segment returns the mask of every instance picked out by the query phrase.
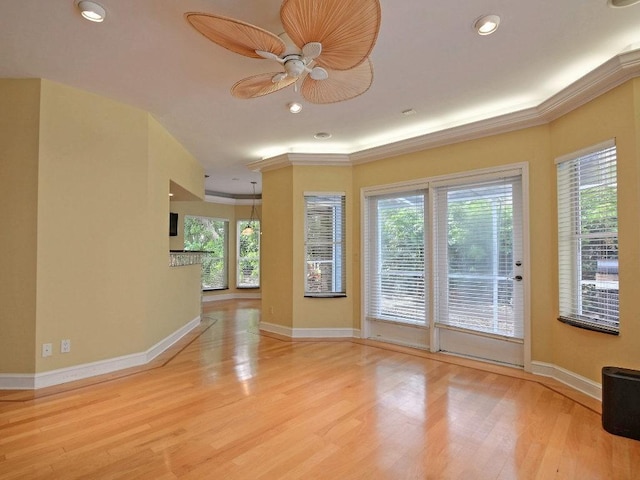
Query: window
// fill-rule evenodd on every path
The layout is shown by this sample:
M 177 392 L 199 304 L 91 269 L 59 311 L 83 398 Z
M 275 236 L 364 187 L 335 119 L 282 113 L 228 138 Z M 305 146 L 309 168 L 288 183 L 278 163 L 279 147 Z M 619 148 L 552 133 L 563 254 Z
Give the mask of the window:
M 522 309 L 518 307 L 522 276 L 517 275 L 522 261 L 520 235 L 521 228 L 520 208 L 514 208 L 514 204 L 521 196 L 521 176 L 508 176 L 462 185 L 448 185 L 435 188 L 437 229 L 435 255 L 437 265 L 435 278 L 436 298 L 435 321 L 439 325 L 517 339 L 523 339 L 523 326 Z
M 228 289 L 228 270 L 227 266 L 228 250 L 228 221 L 204 217 L 185 216 L 184 229 L 184 250 L 205 252 L 202 257 L 202 290 Z
M 618 242 L 616 146 L 611 141 L 557 160 L 559 276 L 560 321 L 576 326 L 612 334 L 619 334 L 618 289 Z
M 258 288 L 260 285 L 260 222 L 256 220 L 251 221 L 246 219 L 237 221 L 237 241 L 238 249 L 237 256 L 236 283 L 238 288 Z M 250 225 L 251 229 L 245 228 Z
M 345 268 L 345 194 L 329 194 L 309 195 L 305 194 L 304 200 L 305 210 L 305 296 L 314 297 L 323 297 L 342 296 L 346 295 Z
M 367 222 L 371 226 L 365 254 L 370 261 L 367 267 L 368 284 L 370 288 L 367 312 L 368 318 L 390 321 L 422 324 L 426 324 L 425 279 L 425 192 L 409 192 L 371 197 L 368 203 Z

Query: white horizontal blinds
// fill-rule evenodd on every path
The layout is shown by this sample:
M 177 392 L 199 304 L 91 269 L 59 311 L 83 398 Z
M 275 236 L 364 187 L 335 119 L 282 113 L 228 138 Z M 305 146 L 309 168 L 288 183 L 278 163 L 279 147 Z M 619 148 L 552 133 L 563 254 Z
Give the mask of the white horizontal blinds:
M 368 244 L 366 250 L 368 287 L 366 305 L 366 314 L 369 318 L 416 324 L 425 324 L 426 293 L 425 276 L 425 192 L 406 192 L 395 194 L 368 198 L 366 219 Z
M 345 236 L 345 196 L 341 194 L 332 194 L 330 195 L 305 195 L 305 296 L 325 296 L 344 295 L 346 291 Z
M 522 245 L 519 240 L 522 227 L 518 208 L 514 208 L 514 195 L 521 195 L 521 181 L 519 176 L 484 181 L 463 185 L 452 185 L 437 187 L 435 191 L 435 212 L 437 229 L 435 237 L 435 287 L 436 293 L 435 320 L 440 326 L 451 327 L 519 339 L 523 338 L 523 326 L 522 309 L 519 304 L 522 298 L 522 283 L 515 279 L 516 262 L 521 262 Z
M 618 295 L 618 237 L 616 147 L 613 143 L 594 152 L 580 155 L 575 158 L 559 162 L 557 166 L 558 196 L 559 278 L 560 320 L 579 326 L 616 334 L 619 330 Z

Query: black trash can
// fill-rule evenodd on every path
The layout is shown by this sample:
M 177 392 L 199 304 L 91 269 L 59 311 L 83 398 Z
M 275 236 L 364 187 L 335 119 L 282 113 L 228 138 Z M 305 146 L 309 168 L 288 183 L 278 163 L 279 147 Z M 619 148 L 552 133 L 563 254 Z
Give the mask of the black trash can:
M 608 366 L 602 368 L 602 424 L 604 429 L 610 433 L 629 438 L 640 440 L 640 371 Z

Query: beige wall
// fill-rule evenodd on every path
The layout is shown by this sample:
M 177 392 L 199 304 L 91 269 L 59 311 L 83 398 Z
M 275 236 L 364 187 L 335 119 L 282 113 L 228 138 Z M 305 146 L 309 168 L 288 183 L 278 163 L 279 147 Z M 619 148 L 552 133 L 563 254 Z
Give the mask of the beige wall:
M 552 362 L 580 375 L 599 381 L 601 367 L 607 365 L 640 368 L 640 279 L 638 272 L 640 261 L 640 231 L 639 174 L 638 163 L 640 159 L 638 144 L 640 137 L 638 122 L 640 112 L 638 96 L 640 92 L 640 80 L 634 80 L 598 98 L 586 105 L 560 118 L 551 125 L 551 159 L 612 138 L 616 140 L 618 164 L 618 199 L 620 286 L 620 336 L 612 336 L 571 327 L 559 322 L 552 322 Z M 554 284 L 554 292 L 557 287 L 556 271 L 557 260 L 555 249 L 549 263 L 553 266 L 553 274 L 550 279 Z M 558 311 L 558 302 L 554 295 L 554 311 Z M 555 247 L 557 241 L 554 230 L 553 243 Z
M 362 188 L 524 162 L 528 165 L 529 215 L 531 348 L 533 361 L 553 364 L 599 383 L 602 365 L 614 365 L 640 369 L 640 323 L 637 319 L 640 306 L 640 279 L 637 275 L 640 252 L 640 173 L 637 168 L 640 157 L 640 78 L 619 87 L 549 124 L 358 165 L 352 168 L 334 167 L 292 166 L 264 173 L 265 240 L 263 244 L 263 320 L 287 327 L 298 326 L 327 328 L 348 325 L 359 328 L 361 316 L 361 193 Z M 618 146 L 621 286 L 620 294 L 621 332 L 619 337 L 578 329 L 558 322 L 556 210 L 556 157 L 596 144 L 610 138 L 615 138 Z M 302 191 L 347 191 L 351 268 L 347 273 L 350 292 L 348 300 L 342 305 L 342 299 L 302 299 L 303 208 Z M 291 316 L 270 314 L 268 309 L 286 310 L 292 301 Z M 277 229 L 277 235 L 266 234 Z M 344 187 L 351 180 L 352 188 Z
M 297 328 L 353 328 L 353 304 L 355 295 L 352 288 L 353 270 L 352 266 L 353 248 L 352 222 L 346 222 L 346 288 L 347 296 L 343 298 L 304 298 L 305 285 L 304 222 L 304 193 L 346 193 L 346 218 L 353 218 L 352 169 L 348 167 L 293 166 L 293 208 L 290 220 L 293 230 L 293 246 L 289 260 L 292 264 L 293 282 L 291 297 L 293 304 L 293 312 L 292 327 Z
M 293 207 L 294 203 L 293 184 L 293 166 L 281 169 L 263 172 L 262 177 L 262 228 L 261 247 L 262 321 L 290 328 L 293 328 L 293 305 L 292 300 L 293 284 L 298 280 L 294 278 L 293 267 L 294 232 L 293 227 Z
M 168 267 L 168 252 L 170 248 L 169 225 L 168 227 L 170 206 L 169 191 L 170 182 L 174 182 L 188 192 L 202 199 L 204 195 L 204 171 L 195 159 L 152 117 L 148 116 L 148 194 L 147 219 L 148 225 L 145 249 L 147 254 L 146 276 L 147 292 L 146 302 L 147 312 L 145 340 L 148 348 L 167 336 L 200 314 L 200 266 Z
M 36 346 L 46 342 L 54 344 L 54 356 L 46 358 L 36 355 L 37 372 L 144 350 L 145 293 L 145 244 L 147 240 L 146 113 L 86 92 L 43 80 L 42 85 L 38 202 L 38 278 Z M 60 339 L 71 339 L 72 351 L 68 354 L 59 354 Z
M 0 211 L 0 306 L 0 372 L 26 373 L 35 370 L 35 345 L 34 341 L 36 321 L 36 262 L 37 222 L 38 150 L 40 87 L 40 80 L 21 81 L 0 79 L 0 189 L 3 193 L 3 207 Z
M 26 293 L 35 285 L 35 295 L 16 297 L 26 315 L 34 310 L 34 320 L 25 321 L 27 333 L 16 348 L 29 352 L 17 361 L 4 348 L 0 349 L 0 373 L 27 373 L 42 372 L 145 351 L 200 314 L 199 291 L 192 292 L 199 276 L 194 269 L 170 269 L 168 265 L 169 238 L 168 234 L 169 182 L 174 179 L 197 195 L 203 195 L 203 171 L 194 159 L 145 112 L 98 96 L 42 79 L 34 84 L 24 102 L 0 111 L 3 122 L 12 125 L 35 100 L 38 108 L 30 112 L 37 120 L 27 138 L 24 134 L 5 139 L 15 151 L 16 161 L 24 163 L 24 173 L 37 169 L 27 190 L 29 197 L 17 195 L 7 203 L 10 210 L 24 210 L 30 231 L 24 243 L 24 269 L 14 266 L 16 278 L 25 277 Z M 40 354 L 41 343 L 53 343 L 53 355 L 44 359 Z M 71 339 L 71 353 L 60 354 L 61 339 Z M 23 182 L 21 173 L 12 169 L 8 182 Z M 21 80 L 16 83 L 28 89 L 34 82 Z M 8 284 L 17 283 L 14 277 Z
M 549 214 L 553 204 L 551 179 L 553 163 L 549 161 L 549 126 L 541 126 L 533 128 L 456 144 L 360 165 L 355 168 L 354 179 L 354 191 L 359 193 L 361 188 L 457 173 L 524 162 L 528 164 L 529 172 L 530 208 L 529 221 L 532 241 L 530 246 L 531 264 L 531 299 L 532 353 L 534 359 L 551 360 L 550 324 L 555 315 L 553 309 L 555 292 L 550 286 L 549 256 L 555 254 L 550 239 L 555 224 Z M 359 274 L 356 279 L 358 300 L 354 304 L 354 317 L 359 320 L 361 316 L 361 290 Z M 355 210 L 358 215 L 356 225 L 356 239 L 361 238 L 360 199 L 358 194 Z M 357 240 L 356 255 L 361 256 L 363 247 Z

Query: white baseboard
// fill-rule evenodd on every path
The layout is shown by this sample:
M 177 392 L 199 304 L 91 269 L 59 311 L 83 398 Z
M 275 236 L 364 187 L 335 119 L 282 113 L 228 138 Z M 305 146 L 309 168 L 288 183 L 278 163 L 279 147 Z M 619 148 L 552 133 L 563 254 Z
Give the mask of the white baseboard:
M 534 374 L 552 378 L 572 388 L 600 401 L 602 400 L 602 385 L 587 378 L 555 365 L 542 362 L 537 362 L 533 361 L 531 364 L 531 372 Z
M 30 390 L 42 388 L 105 374 L 124 369 L 147 364 L 178 341 L 185 335 L 198 326 L 201 318 L 198 316 L 144 352 L 136 353 L 99 361 L 49 371 L 35 374 L 0 374 L 0 390 Z
M 219 295 L 211 294 L 207 295 L 203 293 L 202 298 L 202 302 L 208 302 L 228 300 L 241 299 L 261 299 L 261 293 L 239 293 L 217 294 Z
M 285 336 L 293 339 L 318 338 L 360 338 L 360 329 L 344 328 L 292 328 L 260 321 L 260 330 Z

